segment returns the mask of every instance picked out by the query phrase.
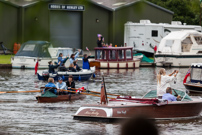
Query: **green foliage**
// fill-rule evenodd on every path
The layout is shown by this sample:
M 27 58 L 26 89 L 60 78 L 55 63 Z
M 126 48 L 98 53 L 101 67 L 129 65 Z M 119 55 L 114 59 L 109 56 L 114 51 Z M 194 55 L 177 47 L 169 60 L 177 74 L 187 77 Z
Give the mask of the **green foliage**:
M 181 21 L 182 23 L 186 23 L 190 25 L 199 25 L 200 19 L 200 10 L 201 12 L 200 5 L 200 1 L 198 0 L 148 0 L 148 1 L 165 8 L 170 10 L 174 12 L 173 21 Z

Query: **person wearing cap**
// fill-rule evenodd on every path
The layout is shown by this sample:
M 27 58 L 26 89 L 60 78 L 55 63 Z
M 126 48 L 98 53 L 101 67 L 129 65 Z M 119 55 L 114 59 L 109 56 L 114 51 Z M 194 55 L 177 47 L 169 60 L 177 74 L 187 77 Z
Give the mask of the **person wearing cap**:
M 53 62 L 51 61 L 48 62 L 49 66 L 48 65 L 49 69 L 49 73 L 53 73 L 54 75 L 55 71 L 55 67 L 56 69 L 60 64 L 62 62 L 57 63 L 59 64 L 53 65 Z
M 71 75 L 69 75 L 68 80 L 66 83 L 67 89 L 69 90 L 76 91 L 71 89 L 71 88 L 75 88 L 75 82 L 73 80 L 73 76 Z
M 59 76 L 58 81 L 56 84 L 57 89 L 59 90 L 59 94 L 66 94 L 68 92 L 64 91 L 60 91 L 63 89 L 63 90 L 67 90 L 66 87 L 66 83 L 64 82 L 63 81 L 62 77 L 60 77 Z

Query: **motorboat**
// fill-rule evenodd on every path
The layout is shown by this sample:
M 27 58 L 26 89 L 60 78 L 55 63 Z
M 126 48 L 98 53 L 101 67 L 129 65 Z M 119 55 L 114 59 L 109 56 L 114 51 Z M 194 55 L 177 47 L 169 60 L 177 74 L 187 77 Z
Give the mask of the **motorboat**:
M 143 57 L 138 56 L 134 56 L 133 58 L 133 53 L 132 49 L 134 49 L 131 47 L 96 47 L 95 50 L 95 59 L 89 59 L 89 62 L 91 67 L 96 66 L 97 68 L 104 69 L 126 69 L 135 68 L 139 68 L 141 59 Z
M 163 66 L 182 67 L 188 67 L 192 64 L 190 63 L 197 63 L 202 61 L 202 33 L 199 32 L 194 30 L 182 30 L 180 31 L 175 31 L 170 33 L 162 39 L 156 52 L 155 57 L 156 66 Z
M 37 73 L 39 81 L 40 80 L 48 80 L 49 76 L 50 77 L 54 78 L 54 80 L 58 80 L 58 77 L 62 77 L 64 81 L 68 80 L 69 75 L 72 75 L 74 80 L 85 81 L 89 80 L 92 76 L 96 76 L 94 75 L 95 71 L 95 67 L 91 67 L 89 70 L 85 69 L 81 69 L 83 70 L 77 72 L 67 71 L 58 71 L 54 74 L 48 72 L 48 70 L 39 70 Z
M 189 69 L 187 74 L 186 75 L 183 83 L 186 89 L 190 91 L 188 92 L 202 92 L 202 63 L 192 63 L 191 65 L 191 69 Z M 187 81 L 188 76 L 190 76 L 190 79 Z
M 12 68 L 23 68 L 34 69 L 37 61 L 38 59 L 38 69 L 46 69 L 48 66 L 48 62 L 51 61 L 58 61 L 57 59 L 60 53 L 63 53 L 63 57 L 69 56 L 73 53 L 73 49 L 71 48 L 53 48 L 52 44 L 50 42 L 44 41 L 29 41 L 22 44 L 20 49 L 15 56 L 11 58 Z M 69 66 L 69 62 L 68 60 L 65 64 L 65 66 Z
M 75 120 L 85 120 L 100 121 L 111 122 L 115 120 L 129 119 L 130 118 L 136 115 L 144 115 L 152 119 L 173 119 L 194 118 L 199 117 L 202 110 L 202 100 L 201 98 L 197 99 L 193 99 L 187 95 L 185 91 L 173 89 L 173 95 L 177 96 L 178 95 L 182 96 L 181 101 L 176 101 L 168 102 L 167 100 L 157 99 L 157 94 L 156 90 L 151 90 L 145 94 L 142 98 L 136 98 L 129 96 L 117 97 L 116 99 L 112 99 L 107 102 L 109 103 L 103 104 L 99 103 L 82 105 L 78 110 L 73 116 Z

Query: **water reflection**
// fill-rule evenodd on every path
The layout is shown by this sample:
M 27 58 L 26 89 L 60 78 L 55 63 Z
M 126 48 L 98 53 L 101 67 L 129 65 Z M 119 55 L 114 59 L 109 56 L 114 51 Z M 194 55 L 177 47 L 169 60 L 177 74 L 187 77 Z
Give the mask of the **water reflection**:
M 90 103 L 94 103 L 100 100 L 98 97 L 87 96 L 84 100 L 75 101 L 71 102 L 51 103 L 37 103 L 35 96 L 40 94 L 38 93 L 9 93 L 5 94 L 0 94 L 0 108 L 1 112 L 0 119 L 0 131 L 7 131 L 11 134 L 19 135 L 26 134 L 49 134 L 53 135 L 64 134 L 78 135 L 87 134 L 106 134 L 108 135 L 119 134 L 120 124 L 116 123 L 107 123 L 93 122 L 73 120 L 72 116 L 77 110 L 81 104 Z M 100 91 L 102 72 L 105 77 L 106 87 L 108 92 L 114 93 L 118 93 L 122 95 L 132 95 L 138 97 L 143 96 L 147 91 L 152 89 L 156 89 L 156 75 L 158 72 L 159 68 L 149 68 L 132 69 L 124 70 L 126 69 L 112 70 L 96 70 L 96 78 L 91 80 L 87 82 L 76 82 L 77 87 L 81 87 L 84 86 L 93 91 Z M 4 70 L 0 70 L 0 91 L 21 90 L 35 90 L 39 89 L 39 87 L 43 86 L 48 82 L 38 81 L 36 74 L 34 76 L 34 70 L 22 70 L 14 69 L 10 70 L 6 69 Z M 198 128 L 202 125 L 202 118 L 188 120 L 166 121 L 157 121 L 158 126 L 160 129 L 162 135 L 170 135 L 171 133 L 176 135 L 187 134 L 199 134 L 202 132 L 202 128 Z M 171 86 L 177 89 L 184 89 L 183 82 L 184 77 L 188 69 L 184 68 L 181 69 L 177 68 L 166 68 L 168 74 L 175 70 L 181 70 L 177 77 L 177 81 L 176 84 L 172 83 Z

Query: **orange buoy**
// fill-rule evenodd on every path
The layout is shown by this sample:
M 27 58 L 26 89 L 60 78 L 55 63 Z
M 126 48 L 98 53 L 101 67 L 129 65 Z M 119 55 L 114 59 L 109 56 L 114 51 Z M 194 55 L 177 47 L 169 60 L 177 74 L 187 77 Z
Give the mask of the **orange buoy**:
M 13 49 L 13 53 L 16 54 L 18 50 L 17 51 L 18 47 L 18 44 L 16 43 L 14 43 Z
M 21 46 L 22 45 L 18 43 L 17 46 L 17 51 L 19 51 L 19 50 Z

